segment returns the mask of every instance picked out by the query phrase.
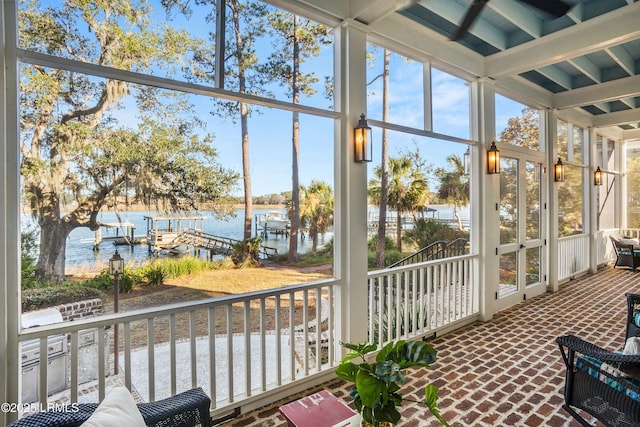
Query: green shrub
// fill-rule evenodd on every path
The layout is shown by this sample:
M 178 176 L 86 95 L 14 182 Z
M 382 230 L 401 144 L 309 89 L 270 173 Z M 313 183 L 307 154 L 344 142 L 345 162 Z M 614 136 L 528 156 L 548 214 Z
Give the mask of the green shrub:
M 105 294 L 101 291 L 97 289 L 88 287 L 66 284 L 47 287 L 42 288 L 28 289 L 22 291 L 22 311 L 30 311 L 83 300 L 99 298 L 105 300 Z
M 385 266 L 388 266 L 395 263 L 403 258 L 404 256 L 402 253 L 394 249 L 394 250 L 385 251 L 384 257 L 385 261 Z
M 373 252 L 375 253 L 377 244 L 378 238 L 377 234 L 369 238 L 367 243 L 368 251 Z M 396 250 L 397 246 L 395 241 L 389 237 L 385 236 L 385 252 L 389 250 Z
M 84 286 L 100 290 L 113 292 L 114 288 L 114 277 L 110 274 L 108 270 L 103 270 L 100 274 L 93 278 L 85 281 L 81 284 Z M 137 275 L 130 269 L 126 267 L 124 273 L 119 277 L 120 287 L 120 292 L 127 293 L 132 291 Z
M 151 286 L 158 286 L 163 284 L 165 279 L 167 278 L 167 274 L 165 270 L 162 265 L 150 265 L 145 271 L 146 285 Z

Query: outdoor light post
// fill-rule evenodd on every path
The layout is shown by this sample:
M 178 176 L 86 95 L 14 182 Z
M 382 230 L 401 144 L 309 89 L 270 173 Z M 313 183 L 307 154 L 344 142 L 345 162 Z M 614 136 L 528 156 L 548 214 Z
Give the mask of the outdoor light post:
M 109 271 L 114 277 L 114 313 L 118 313 L 119 291 L 120 282 L 119 277 L 124 271 L 124 260 L 116 250 L 114 254 L 109 261 Z M 114 326 L 114 375 L 117 375 L 119 371 L 118 366 L 119 362 L 118 343 L 118 325 L 117 322 Z

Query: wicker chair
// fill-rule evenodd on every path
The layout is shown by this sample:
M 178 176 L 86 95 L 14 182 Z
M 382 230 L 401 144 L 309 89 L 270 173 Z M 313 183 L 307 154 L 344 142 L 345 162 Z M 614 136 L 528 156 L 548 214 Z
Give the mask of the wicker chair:
M 635 427 L 640 426 L 640 355 L 624 355 L 619 352 L 611 352 L 574 336 L 569 335 L 556 338 L 566 367 L 566 371 L 564 395 L 565 401 L 563 408 L 585 427 L 591 426 L 574 408 L 582 410 L 593 416 L 607 426 L 626 427 Z
M 211 400 L 201 388 L 196 388 L 156 402 L 137 404 L 147 426 L 154 427 L 192 427 L 199 426 L 210 427 L 210 417 L 209 413 Z M 74 410 L 58 411 L 52 410 L 27 416 L 12 424 L 8 427 L 78 427 L 89 418 L 98 406 L 98 403 L 77 404 Z
M 638 294 L 627 293 L 625 295 L 627 299 L 627 311 L 626 334 L 626 339 L 633 337 L 640 337 L 640 295 Z
M 637 243 L 633 244 L 634 240 L 624 239 L 625 238 L 620 239 L 610 236 L 616 255 L 616 260 L 614 266 L 614 268 L 618 266 L 625 266 L 630 268 L 635 271 L 636 268 L 640 267 L 640 249 Z

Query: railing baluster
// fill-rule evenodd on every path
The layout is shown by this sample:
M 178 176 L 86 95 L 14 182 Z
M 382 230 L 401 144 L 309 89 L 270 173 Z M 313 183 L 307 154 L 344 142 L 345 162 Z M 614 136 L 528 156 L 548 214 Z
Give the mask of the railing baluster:
M 260 374 L 261 378 L 261 391 L 265 391 L 267 386 L 266 371 L 267 371 L 266 362 L 266 327 L 265 323 L 266 321 L 265 317 L 266 305 L 265 298 L 260 298 L 260 309 L 259 316 L 260 322 L 259 326 L 260 342 L 260 350 L 259 354 L 260 358 L 260 364 L 261 370 Z
M 232 310 L 233 308 L 231 304 L 226 306 L 227 338 L 227 363 L 228 373 L 227 371 L 228 379 L 228 402 L 234 402 L 234 370 L 233 349 L 233 345 Z
M 193 388 L 197 387 L 198 383 L 197 378 L 197 340 L 196 342 L 197 334 L 196 310 L 191 310 L 189 313 L 190 335 L 189 334 L 190 344 L 191 373 L 192 382 L 191 387 Z
M 48 341 L 47 337 L 39 338 L 39 372 L 38 401 L 42 403 L 46 407 L 48 400 L 47 381 L 48 363 L 47 365 L 48 347 Z
M 171 391 L 172 395 L 176 394 L 177 384 L 177 363 L 176 340 L 176 316 L 173 312 L 169 317 L 169 341 L 170 363 L 171 367 L 170 372 L 170 383 Z
M 79 367 L 78 358 L 78 331 L 73 331 L 71 334 L 70 346 L 69 350 L 70 354 L 70 398 L 71 402 L 78 402 L 78 371 Z
M 275 384 L 279 387 L 282 383 L 282 351 L 281 340 L 282 342 L 281 333 L 281 301 L 280 294 L 275 295 L 275 331 L 276 341 L 275 343 L 276 347 L 275 351 L 276 355 L 276 377 Z
M 148 318 L 147 321 L 147 340 L 148 362 L 148 381 L 149 401 L 154 403 L 155 399 L 155 349 L 154 326 L 154 318 Z
M 210 385 L 209 390 L 209 394 L 212 404 L 212 408 L 216 408 L 217 396 L 216 368 L 215 364 L 216 346 L 215 314 L 215 307 L 208 307 L 209 347 L 209 379 Z
M 303 304 L 302 308 L 303 314 L 302 313 L 303 321 L 303 338 L 304 370 L 304 374 L 308 376 L 309 370 L 309 337 L 308 333 L 309 331 L 308 320 L 309 316 L 308 303 L 308 291 L 306 288 L 303 292 Z
M 251 396 L 252 385 L 252 381 L 251 356 L 252 351 L 251 346 L 251 335 L 250 337 L 251 329 L 250 302 L 245 300 L 243 309 L 244 315 L 244 350 L 245 358 L 244 362 L 245 368 L 245 396 Z
M 97 374 L 98 380 L 98 399 L 101 403 L 105 396 L 105 376 L 106 368 L 105 364 L 106 348 L 105 329 L 102 327 L 98 329 L 98 370 Z
M 123 322 L 124 338 L 124 354 L 125 376 L 125 384 L 128 389 L 132 390 L 132 372 L 131 355 L 131 322 Z
M 329 313 L 328 326 L 328 365 L 332 366 L 334 362 L 335 351 L 334 344 L 334 303 L 333 286 L 327 286 L 328 294 Z
M 289 292 L 289 323 L 290 345 L 290 355 L 289 359 L 291 376 L 291 380 L 295 380 L 296 376 L 295 361 L 296 347 L 295 326 L 294 324 L 295 320 L 294 316 L 295 304 L 295 297 L 294 292 Z

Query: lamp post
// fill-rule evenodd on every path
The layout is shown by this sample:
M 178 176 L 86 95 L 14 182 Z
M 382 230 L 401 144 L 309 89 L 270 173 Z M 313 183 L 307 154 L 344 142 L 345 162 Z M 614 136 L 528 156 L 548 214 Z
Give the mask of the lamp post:
M 109 271 L 114 277 L 114 313 L 118 313 L 119 293 L 120 282 L 119 277 L 124 271 L 124 260 L 116 250 L 114 254 L 109 261 Z M 118 375 L 119 371 L 118 364 L 119 366 L 118 337 L 118 325 L 117 322 L 114 326 L 114 375 Z

